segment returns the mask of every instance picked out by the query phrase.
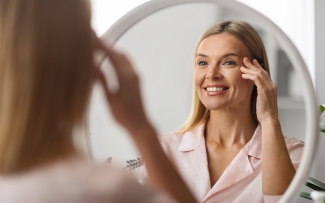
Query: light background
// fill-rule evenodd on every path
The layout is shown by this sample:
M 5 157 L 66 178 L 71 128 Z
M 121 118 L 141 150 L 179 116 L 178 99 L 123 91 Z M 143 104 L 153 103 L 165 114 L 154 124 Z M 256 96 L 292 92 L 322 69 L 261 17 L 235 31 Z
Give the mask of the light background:
M 325 49 L 324 47 L 325 25 L 324 21 L 325 17 L 324 11 L 325 5 L 325 1 L 321 0 L 242 0 L 239 1 L 257 10 L 268 17 L 280 27 L 284 31 L 297 47 L 306 62 L 313 80 L 317 94 L 319 98 L 319 103 L 325 103 L 325 61 L 324 57 Z M 121 0 L 117 1 L 109 0 L 92 0 L 93 6 L 93 26 L 96 32 L 100 37 L 113 23 L 129 11 L 141 4 L 147 2 L 146 0 Z M 318 150 L 311 175 L 325 182 L 325 163 L 322 155 L 325 154 L 325 135 L 321 134 L 319 145 L 324 147 Z M 298 200 L 301 202 L 310 202 L 308 201 Z

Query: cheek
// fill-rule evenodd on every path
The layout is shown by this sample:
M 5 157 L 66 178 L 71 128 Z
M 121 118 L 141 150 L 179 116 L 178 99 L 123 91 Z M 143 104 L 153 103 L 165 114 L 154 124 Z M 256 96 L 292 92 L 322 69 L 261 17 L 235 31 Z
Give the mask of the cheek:
M 239 67 L 237 68 L 238 67 L 231 69 L 228 71 L 224 73 L 225 77 L 230 81 L 233 81 L 235 83 L 242 83 L 246 80 L 242 78 L 242 72 L 241 72 Z
M 245 92 L 247 93 L 245 94 L 250 94 L 252 91 L 254 86 L 254 82 L 250 80 L 241 78 L 242 79 L 238 79 L 238 85 L 244 93 Z
M 249 89 L 249 90 L 253 88 L 254 84 L 254 82 L 250 80 L 246 79 L 245 80 L 242 76 L 242 71 L 241 73 L 240 69 L 236 69 L 229 77 L 231 77 L 231 80 L 235 82 L 233 83 L 237 85 L 236 86 L 242 89 L 243 88 Z
M 194 72 L 193 77 L 194 83 L 196 87 L 199 87 L 203 84 L 205 77 L 204 71 L 195 69 Z

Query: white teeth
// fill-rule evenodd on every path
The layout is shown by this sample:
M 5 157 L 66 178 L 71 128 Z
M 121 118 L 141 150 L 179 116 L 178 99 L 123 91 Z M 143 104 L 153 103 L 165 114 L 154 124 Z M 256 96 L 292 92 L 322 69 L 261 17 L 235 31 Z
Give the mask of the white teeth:
M 217 92 L 225 90 L 227 88 L 219 87 L 208 87 L 207 90 L 209 92 Z

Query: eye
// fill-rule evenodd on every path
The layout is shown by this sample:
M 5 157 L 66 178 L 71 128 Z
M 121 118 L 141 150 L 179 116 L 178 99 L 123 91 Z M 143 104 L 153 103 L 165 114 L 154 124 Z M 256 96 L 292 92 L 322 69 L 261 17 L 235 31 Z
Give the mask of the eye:
M 198 64 L 200 66 L 205 66 L 209 64 L 205 61 L 198 61 L 197 65 Z
M 231 66 L 232 65 L 236 65 L 236 63 L 232 61 L 226 61 L 223 65 Z

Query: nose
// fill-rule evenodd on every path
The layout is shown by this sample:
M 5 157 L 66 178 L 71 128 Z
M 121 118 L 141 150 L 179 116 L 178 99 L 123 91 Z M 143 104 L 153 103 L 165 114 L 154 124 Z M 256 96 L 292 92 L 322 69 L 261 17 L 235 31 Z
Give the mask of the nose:
M 207 72 L 206 75 L 206 79 L 221 79 L 223 76 L 221 72 L 219 67 L 217 66 L 211 66 L 213 67 L 209 67 Z

